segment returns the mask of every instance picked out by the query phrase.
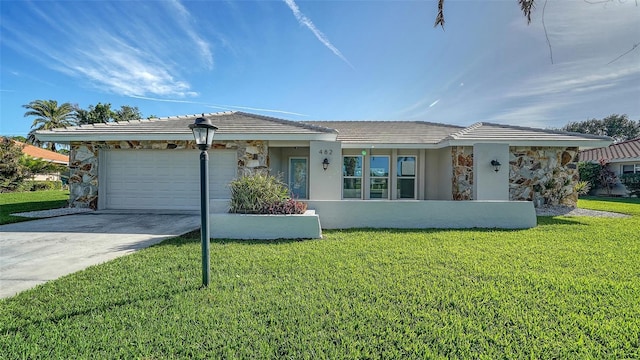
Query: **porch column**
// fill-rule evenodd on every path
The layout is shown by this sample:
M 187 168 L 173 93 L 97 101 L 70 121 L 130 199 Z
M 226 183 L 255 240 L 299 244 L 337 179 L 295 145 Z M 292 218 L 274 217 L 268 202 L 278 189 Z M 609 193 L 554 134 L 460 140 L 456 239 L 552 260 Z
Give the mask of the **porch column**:
M 342 155 L 341 142 L 323 141 L 310 141 L 309 168 L 309 200 L 340 200 L 342 197 Z M 323 163 L 326 158 L 329 163 L 324 171 Z

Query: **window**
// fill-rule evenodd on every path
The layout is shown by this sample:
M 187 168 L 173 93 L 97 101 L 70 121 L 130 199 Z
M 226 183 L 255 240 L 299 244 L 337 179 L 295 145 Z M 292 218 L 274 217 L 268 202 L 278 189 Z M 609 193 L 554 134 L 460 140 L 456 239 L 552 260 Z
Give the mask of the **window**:
M 416 177 L 416 156 L 398 156 L 397 161 L 397 199 L 415 199 Z
M 369 198 L 374 199 L 389 199 L 389 156 L 370 156 L 370 165 L 369 172 L 370 176 L 369 193 Z
M 343 156 L 343 198 L 349 198 L 362 199 L 362 194 L 362 157 L 360 156 Z
M 640 173 L 640 164 L 632 164 L 630 165 L 622 165 L 622 174 L 629 174 L 636 173 Z
M 307 184 L 308 164 L 307 158 L 299 158 L 293 157 L 289 159 L 289 188 L 293 197 L 297 199 L 308 199 L 308 188 Z

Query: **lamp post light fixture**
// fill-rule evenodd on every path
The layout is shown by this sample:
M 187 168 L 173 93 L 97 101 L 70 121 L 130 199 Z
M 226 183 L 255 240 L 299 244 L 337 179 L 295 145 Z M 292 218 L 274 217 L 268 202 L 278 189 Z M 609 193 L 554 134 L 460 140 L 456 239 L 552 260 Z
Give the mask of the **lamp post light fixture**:
M 498 160 L 491 160 L 491 166 L 493 166 L 495 172 L 498 172 L 500 170 L 501 164 Z
M 209 187 L 208 182 L 209 178 L 208 169 L 208 155 L 207 150 L 211 147 L 215 131 L 217 127 L 213 125 L 209 119 L 205 118 L 203 113 L 201 117 L 197 118 L 194 123 L 188 126 L 192 130 L 196 143 L 201 151 L 200 156 L 200 185 L 201 207 L 201 236 L 202 258 L 202 285 L 205 287 L 209 285 L 210 279 L 210 265 L 209 242 L 210 238 L 209 225 Z
M 324 158 L 323 162 L 322 163 L 323 170 L 326 171 L 328 167 L 330 164 L 329 160 L 327 159 L 329 158 Z

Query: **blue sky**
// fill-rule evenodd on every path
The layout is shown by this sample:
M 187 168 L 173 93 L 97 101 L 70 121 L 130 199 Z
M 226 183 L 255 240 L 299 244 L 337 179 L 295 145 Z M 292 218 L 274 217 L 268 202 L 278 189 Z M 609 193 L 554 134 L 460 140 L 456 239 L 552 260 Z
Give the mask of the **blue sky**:
M 168 116 L 237 110 L 294 120 L 420 120 L 462 125 L 483 121 L 547 128 L 618 113 L 640 120 L 640 47 L 630 51 L 640 40 L 640 7 L 633 0 L 590 3 L 580 0 L 538 2 L 530 26 L 521 14 L 516 0 L 484 1 L 445 0 L 446 29 L 434 28 L 437 1 L 120 1 L 0 1 L 0 133 L 4 135 L 27 135 L 32 120 L 24 117 L 22 105 L 36 99 L 53 99 L 86 107 L 97 102 L 137 106 L 145 116 Z M 552 65 L 542 21 L 542 11 L 554 59 Z

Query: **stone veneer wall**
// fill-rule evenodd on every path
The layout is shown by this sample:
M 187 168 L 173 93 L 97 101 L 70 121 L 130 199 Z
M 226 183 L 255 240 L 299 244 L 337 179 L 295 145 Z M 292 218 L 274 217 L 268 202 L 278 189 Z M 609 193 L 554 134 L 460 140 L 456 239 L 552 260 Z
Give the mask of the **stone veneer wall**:
M 533 201 L 536 207 L 544 204 L 576 206 L 578 197 L 573 185 L 580 179 L 577 167 L 578 160 L 578 147 L 563 148 L 551 147 L 510 147 L 510 156 L 509 165 L 510 176 L 509 192 L 510 200 L 522 200 Z
M 183 149 L 197 149 L 195 141 L 110 141 L 88 142 L 77 142 L 71 143 L 70 167 L 71 171 L 70 182 L 70 207 L 76 207 L 97 209 L 99 184 L 98 183 L 98 154 L 100 149 L 149 149 L 160 150 Z M 236 142 L 214 143 L 212 149 L 237 149 L 238 176 L 247 175 L 254 173 L 268 173 L 269 169 L 268 147 L 265 141 L 234 141 Z
M 453 167 L 452 186 L 452 196 L 453 200 L 472 200 L 473 196 L 472 192 L 473 188 L 473 147 L 465 146 L 458 146 L 456 147 L 452 147 L 452 163 Z

